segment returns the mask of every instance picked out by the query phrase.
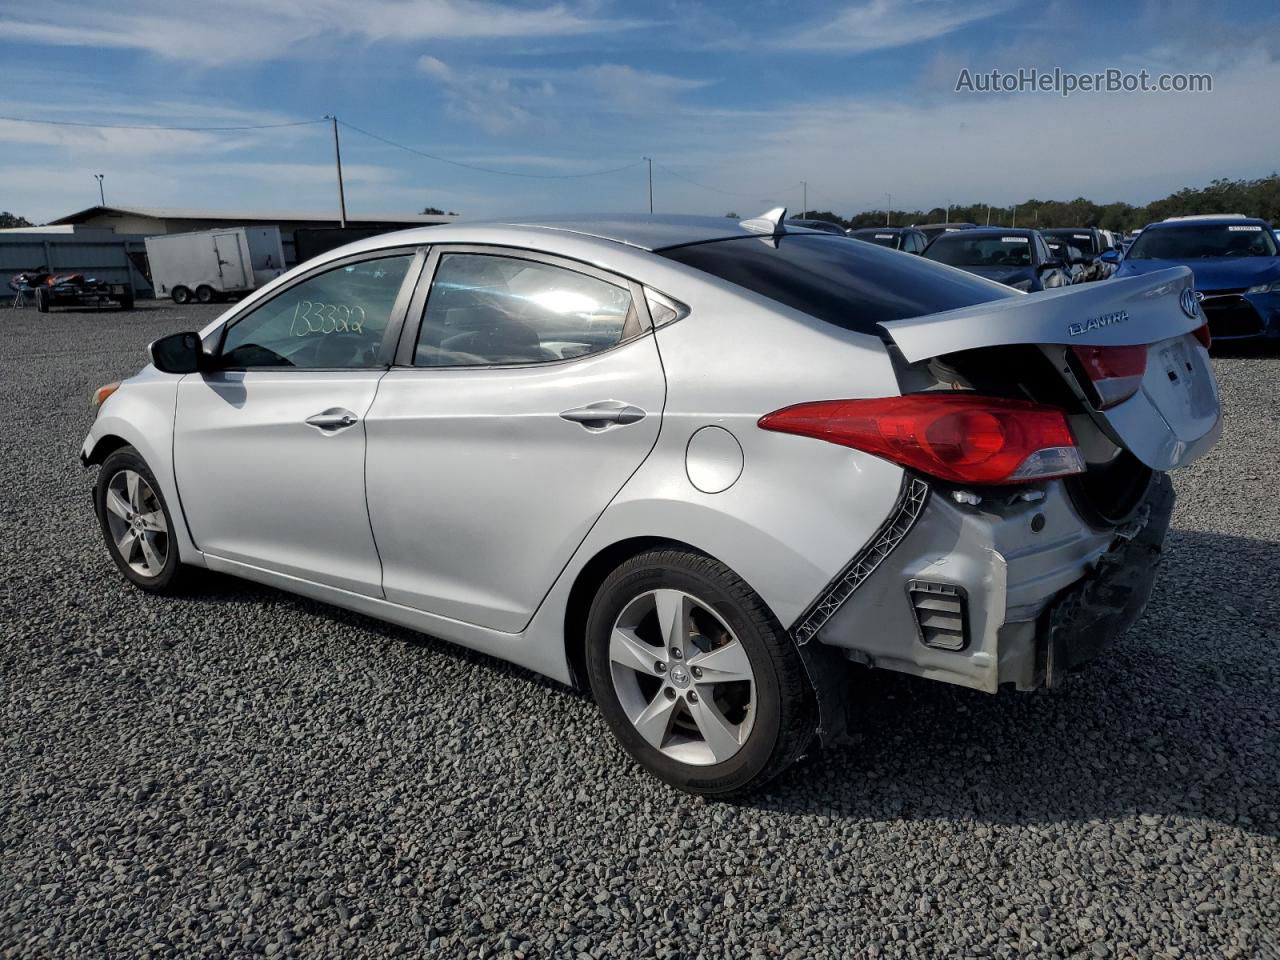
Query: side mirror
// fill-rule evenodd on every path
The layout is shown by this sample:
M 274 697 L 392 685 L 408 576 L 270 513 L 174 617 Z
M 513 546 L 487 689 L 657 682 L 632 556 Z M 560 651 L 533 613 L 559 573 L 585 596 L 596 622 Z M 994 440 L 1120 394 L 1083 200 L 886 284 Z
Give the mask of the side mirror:
M 198 334 L 193 332 L 186 332 L 169 335 L 155 341 L 148 347 L 152 362 L 161 373 L 186 374 L 198 372 L 203 366 L 203 349 L 201 340 Z
M 1104 262 L 1111 264 L 1115 264 L 1119 262 L 1120 258 L 1120 252 L 1114 249 L 1104 251 L 1100 258 Z

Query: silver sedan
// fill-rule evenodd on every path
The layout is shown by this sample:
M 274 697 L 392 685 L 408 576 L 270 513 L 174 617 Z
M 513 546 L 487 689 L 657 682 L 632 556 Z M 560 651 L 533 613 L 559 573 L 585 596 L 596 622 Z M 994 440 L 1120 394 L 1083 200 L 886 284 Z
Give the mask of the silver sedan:
M 94 498 L 107 548 L 122 573 L 141 588 L 163 594 L 200 567 L 236 575 L 420 630 L 591 690 L 617 740 L 638 763 L 680 789 L 721 796 L 749 791 L 779 773 L 815 741 L 836 742 L 846 732 L 847 670 L 879 667 L 989 691 L 1055 685 L 1129 626 L 1146 605 L 1173 498 L 1165 473 L 1203 455 L 1221 427 L 1205 327 L 1186 269 L 1029 295 L 918 257 L 786 224 L 781 210 L 754 219 L 611 217 L 439 226 L 371 238 L 303 264 L 237 304 L 202 331 L 176 334 L 151 345 L 151 363 L 125 383 L 105 386 L 81 459 L 100 468 Z

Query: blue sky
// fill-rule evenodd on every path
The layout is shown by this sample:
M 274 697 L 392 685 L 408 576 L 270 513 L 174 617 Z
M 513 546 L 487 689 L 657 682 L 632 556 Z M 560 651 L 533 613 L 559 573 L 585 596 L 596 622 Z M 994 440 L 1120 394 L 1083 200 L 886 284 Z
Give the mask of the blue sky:
M 36 7 L 0 0 L 0 114 L 105 124 L 231 126 L 311 120 L 332 112 L 358 128 L 457 161 L 528 174 L 571 174 L 635 164 L 620 172 L 565 180 L 499 176 L 440 164 L 343 129 L 348 208 L 354 212 L 416 212 L 428 203 L 474 217 L 565 210 L 643 210 L 647 204 L 643 155 L 655 159 L 655 201 L 658 211 L 748 214 L 779 202 L 798 209 L 805 180 L 811 206 L 846 213 L 882 207 L 891 193 L 895 208 L 1038 198 L 1145 201 L 1217 177 L 1256 177 L 1280 168 L 1280 132 L 1274 98 L 1280 87 L 1280 6 L 1272 2 L 1066 2 L 1062 0 L 880 0 L 751 3 L 445 0 L 219 0 L 116 0 L 108 5 L 46 0 Z M 31 125 L 0 120 L 0 208 L 43 221 L 97 202 L 94 173 L 104 173 L 108 202 L 146 206 L 329 210 L 336 204 L 329 128 L 321 125 L 224 132 L 155 131 Z M 1209 94 L 957 94 L 958 71 L 1056 67 L 1080 73 L 1106 69 L 1209 72 L 1215 85 Z

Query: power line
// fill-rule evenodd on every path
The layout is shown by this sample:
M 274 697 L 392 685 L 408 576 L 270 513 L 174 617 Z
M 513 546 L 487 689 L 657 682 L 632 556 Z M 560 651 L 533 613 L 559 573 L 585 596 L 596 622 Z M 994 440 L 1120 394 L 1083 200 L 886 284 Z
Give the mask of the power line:
M 79 127 L 101 129 L 114 129 L 197 132 L 204 131 L 214 132 L 255 130 L 302 126 L 328 122 L 322 119 L 251 125 L 211 126 L 196 127 L 192 126 L 138 125 L 94 123 L 64 120 L 26 118 L 6 116 L 0 116 L 0 120 L 14 122 L 46 125 Z
M 386 144 L 429 159 L 462 168 L 491 174 L 532 179 L 572 179 L 599 176 L 624 171 L 637 167 L 644 161 L 640 160 L 621 166 L 599 170 L 568 174 L 542 174 L 502 170 L 453 160 L 423 151 L 389 139 L 354 126 L 346 121 L 338 120 L 339 125 Z
M 725 190 L 705 184 L 679 173 L 670 167 L 662 164 L 656 164 L 672 176 L 694 186 L 716 193 L 731 197 L 756 199 L 762 202 L 770 202 L 770 197 L 761 198 L 757 193 Z M 800 180 L 789 186 L 775 192 L 775 198 L 801 185 Z

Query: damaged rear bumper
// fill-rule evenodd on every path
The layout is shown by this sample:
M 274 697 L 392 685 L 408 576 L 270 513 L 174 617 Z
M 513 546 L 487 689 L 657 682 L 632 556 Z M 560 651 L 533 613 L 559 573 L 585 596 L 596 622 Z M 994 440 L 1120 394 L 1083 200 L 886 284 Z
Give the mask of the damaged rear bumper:
M 837 658 L 994 692 L 1005 683 L 1024 690 L 1059 684 L 1065 674 L 1096 656 L 1139 618 L 1150 595 L 1173 504 L 1173 488 L 1166 474 L 1156 474 L 1133 520 L 1120 529 L 1093 529 L 1078 513 L 1060 482 L 1032 494 L 1012 492 L 1004 501 L 987 498 L 974 505 L 958 502 L 945 491 L 928 490 L 922 501 L 911 485 L 923 482 L 908 477 L 897 509 L 872 541 L 794 624 L 791 630 L 823 699 L 819 675 Z

